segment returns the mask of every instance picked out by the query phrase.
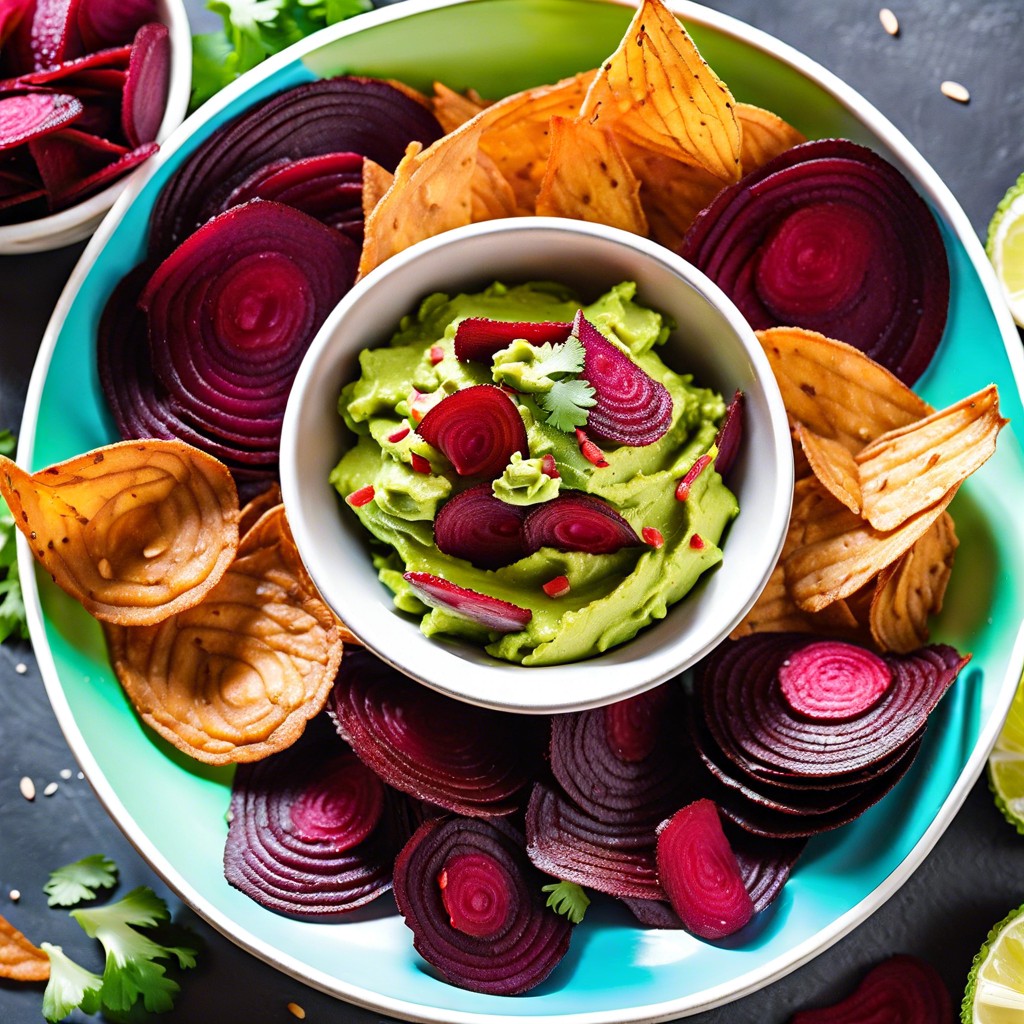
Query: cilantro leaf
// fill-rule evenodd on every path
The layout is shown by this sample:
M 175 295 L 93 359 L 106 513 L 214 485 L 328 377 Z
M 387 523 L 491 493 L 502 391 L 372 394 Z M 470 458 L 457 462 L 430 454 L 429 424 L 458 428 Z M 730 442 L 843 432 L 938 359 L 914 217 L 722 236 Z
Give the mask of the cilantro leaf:
M 586 424 L 588 416 L 587 410 L 596 404 L 595 389 L 582 377 L 554 382 L 549 392 L 537 395 L 538 404 L 547 413 L 546 422 L 562 431 L 569 432 Z
M 95 854 L 54 870 L 42 889 L 48 898 L 48 905 L 66 907 L 95 897 L 97 889 L 108 889 L 113 887 L 116 881 L 117 869 L 113 861 L 101 854 Z
M 582 887 L 575 883 L 563 880 L 542 887 L 542 891 L 549 893 L 546 903 L 547 907 L 554 909 L 556 913 L 566 916 L 574 924 L 580 924 L 591 901 Z
M 47 1021 L 57 1022 L 62 1020 L 77 1008 L 88 1014 L 96 1013 L 100 1008 L 100 993 L 102 977 L 81 967 L 64 954 L 61 947 L 42 942 L 40 947 L 50 959 L 50 976 L 43 995 L 42 1013 Z
M 0 643 L 10 637 L 29 639 L 29 634 L 17 561 L 16 532 L 14 518 L 4 500 L 0 496 Z M 11 456 L 15 450 L 16 440 L 11 430 L 0 430 L 0 455 Z
M 153 1013 L 168 1012 L 180 987 L 167 973 L 168 962 L 175 961 L 183 969 L 195 966 L 196 949 L 188 945 L 164 945 L 138 929 L 151 929 L 167 922 L 170 916 L 166 903 L 149 888 L 144 886 L 134 889 L 117 902 L 100 907 L 80 908 L 71 912 L 88 935 L 102 943 L 106 956 L 100 995 L 103 1006 L 115 1011 L 127 1011 L 141 997 L 146 1010 Z

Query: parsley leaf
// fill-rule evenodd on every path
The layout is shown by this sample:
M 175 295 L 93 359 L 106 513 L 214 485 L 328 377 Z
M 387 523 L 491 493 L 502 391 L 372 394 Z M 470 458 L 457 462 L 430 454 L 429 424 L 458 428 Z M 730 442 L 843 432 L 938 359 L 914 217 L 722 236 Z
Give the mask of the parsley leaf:
M 101 854 L 95 854 L 52 871 L 43 889 L 48 898 L 48 905 L 65 907 L 95 898 L 97 889 L 110 889 L 116 884 L 117 868 L 113 861 Z
M 0 496 L 0 643 L 10 637 L 28 639 L 29 635 L 17 560 L 16 531 L 14 518 L 4 500 Z M 8 456 L 13 454 L 16 444 L 14 436 L 10 430 L 0 430 L 0 454 Z
M 585 426 L 588 416 L 587 410 L 596 404 L 595 389 L 583 378 L 555 381 L 550 390 L 537 396 L 538 403 L 548 414 L 545 421 L 557 429 L 571 433 L 575 428 Z
M 103 1006 L 114 1011 L 128 1011 L 141 996 L 146 1010 L 152 1013 L 168 1012 L 181 986 L 166 973 L 170 962 L 175 960 L 181 969 L 194 967 L 197 950 L 187 945 L 164 945 L 138 929 L 151 929 L 169 921 L 170 917 L 166 903 L 149 888 L 144 886 L 134 889 L 117 902 L 100 907 L 80 908 L 71 912 L 88 935 L 100 942 L 106 953 L 100 996 Z
M 76 1008 L 88 1014 L 96 1013 L 100 1008 L 100 993 L 102 977 L 78 965 L 65 954 L 61 947 L 42 942 L 40 947 L 50 959 L 50 976 L 43 995 L 42 1013 L 47 1021 L 56 1022 L 63 1020 Z
M 566 916 L 574 924 L 580 924 L 591 901 L 582 887 L 575 883 L 565 880 L 542 886 L 542 891 L 549 893 L 546 906 L 554 909 L 556 913 Z
M 193 89 L 189 110 L 194 110 L 223 87 L 270 56 L 322 28 L 371 9 L 371 0 L 208 0 L 207 8 L 222 17 L 223 27 L 221 31 L 193 36 Z

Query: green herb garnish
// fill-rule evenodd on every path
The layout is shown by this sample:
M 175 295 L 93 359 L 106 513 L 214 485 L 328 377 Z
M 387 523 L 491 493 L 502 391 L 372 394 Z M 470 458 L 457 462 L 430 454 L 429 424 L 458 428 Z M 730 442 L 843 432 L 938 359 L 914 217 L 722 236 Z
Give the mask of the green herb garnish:
M 101 854 L 95 854 L 52 871 L 43 889 L 47 896 L 48 905 L 52 907 L 68 907 L 83 901 L 95 898 L 97 890 L 113 888 L 117 878 L 117 868 L 113 861 Z
M 0 496 L 0 643 L 10 637 L 28 639 L 29 635 L 17 560 L 16 531 L 14 518 L 4 500 Z M 7 456 L 13 455 L 16 445 L 15 437 L 10 430 L 0 430 L 0 454 Z
M 542 891 L 549 894 L 546 902 L 546 906 L 554 909 L 556 913 L 566 916 L 573 924 L 580 924 L 591 901 L 582 887 L 575 883 L 563 881 L 542 886 Z

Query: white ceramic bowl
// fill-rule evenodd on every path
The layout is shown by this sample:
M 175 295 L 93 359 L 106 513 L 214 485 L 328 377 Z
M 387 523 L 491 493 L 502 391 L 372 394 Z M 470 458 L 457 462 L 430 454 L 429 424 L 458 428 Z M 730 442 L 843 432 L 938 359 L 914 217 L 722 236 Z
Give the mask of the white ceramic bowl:
M 91 235 L 118 197 L 132 180 L 143 171 L 144 163 L 112 183 L 103 190 L 60 212 L 30 221 L 0 226 L 0 254 L 13 255 L 51 250 L 77 242 Z M 191 89 L 191 66 L 192 58 L 191 31 L 184 0 L 157 0 L 158 19 L 169 27 L 171 60 L 168 98 L 156 141 L 163 142 L 186 116 Z
M 323 596 L 345 623 L 370 649 L 405 673 L 446 694 L 481 705 L 539 713 L 596 706 L 643 691 L 687 668 L 724 638 L 748 610 L 764 586 L 781 549 L 791 504 L 793 464 L 785 412 L 770 368 L 749 326 L 725 295 L 700 272 L 664 248 L 629 233 L 583 222 L 540 217 L 485 222 L 442 234 L 402 251 L 358 283 L 331 314 L 309 349 L 292 388 L 280 444 L 282 489 L 298 548 Z M 370 560 L 367 534 L 328 482 L 329 472 L 353 441 L 336 409 L 342 386 L 357 376 L 359 352 L 386 344 L 400 319 L 430 293 L 475 290 L 497 280 L 507 283 L 544 279 L 566 283 L 589 302 L 620 280 L 637 280 L 639 301 L 667 314 L 679 325 L 661 352 L 667 364 L 728 396 L 738 387 L 745 393 L 743 446 L 727 481 L 738 497 L 741 510 L 724 541 L 724 562 L 659 621 L 631 641 L 594 658 L 566 665 L 527 668 L 498 661 L 471 644 L 423 637 L 416 620 L 396 611 Z

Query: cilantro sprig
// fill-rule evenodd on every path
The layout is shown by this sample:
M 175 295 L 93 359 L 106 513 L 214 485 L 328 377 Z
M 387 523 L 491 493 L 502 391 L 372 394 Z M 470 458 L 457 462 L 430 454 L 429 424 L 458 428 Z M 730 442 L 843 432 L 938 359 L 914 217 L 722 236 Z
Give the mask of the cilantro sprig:
M 101 854 L 95 854 L 54 870 L 43 887 L 49 907 L 69 907 L 85 900 L 93 899 L 99 889 L 109 889 L 115 885 L 117 877 L 117 867 L 113 861 Z
M 244 72 L 256 66 L 264 59 L 320 29 L 371 9 L 371 0 L 208 0 L 207 8 L 222 17 L 223 30 L 193 36 L 193 88 L 190 109 L 194 109 Z
M 14 518 L 4 500 L 0 496 L 0 643 L 10 637 L 28 640 L 29 634 L 17 559 L 16 530 Z M 15 437 L 10 430 L 0 430 L 0 454 L 8 456 L 13 455 L 16 445 Z
M 583 921 L 585 913 L 591 902 L 584 889 L 579 884 L 563 880 L 556 883 L 544 885 L 541 890 L 549 894 L 546 902 L 546 906 L 554 909 L 556 913 L 566 916 L 573 924 L 578 924 Z

